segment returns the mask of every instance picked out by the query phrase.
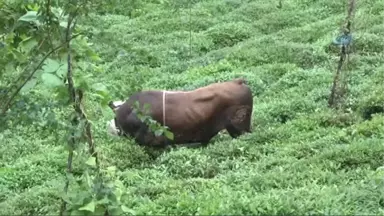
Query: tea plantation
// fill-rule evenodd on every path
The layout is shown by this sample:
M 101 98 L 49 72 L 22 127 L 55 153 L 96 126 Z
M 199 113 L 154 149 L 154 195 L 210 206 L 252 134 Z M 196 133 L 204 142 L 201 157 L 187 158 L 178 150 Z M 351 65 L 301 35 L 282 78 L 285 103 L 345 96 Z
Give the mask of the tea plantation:
M 343 102 L 345 109 L 332 109 L 328 107 L 328 99 L 339 57 L 339 48 L 331 44 L 346 18 L 348 2 L 328 0 L 283 0 L 279 7 L 279 1 L 241 0 L 196 0 L 192 1 L 143 1 L 131 9 L 129 1 L 93 14 L 80 23 L 89 28 L 92 46 L 102 59 L 97 68 L 87 71 L 90 82 L 101 82 L 117 100 L 144 89 L 190 90 L 215 82 L 244 76 L 254 93 L 254 109 L 252 117 L 252 133 L 233 139 L 224 131 L 215 137 L 207 148 L 176 148 L 166 152 L 148 152 L 130 139 L 113 137 L 107 134 L 106 123 L 114 116 L 110 109 L 99 106 L 96 97 L 87 96 L 85 108 L 93 124 L 92 131 L 103 167 L 116 166 L 117 174 L 127 192 L 124 204 L 134 215 L 235 215 L 239 214 L 298 215 L 318 214 L 325 215 L 384 215 L 383 179 L 384 137 L 384 54 L 384 3 L 380 0 L 358 0 L 352 25 L 353 41 L 352 48 L 343 72 L 347 77 L 347 94 Z M 36 123 L 15 125 L 0 133 L 0 164 L 3 168 L 0 173 L 0 215 L 59 215 L 67 160 L 63 136 L 67 131 L 50 129 Z M 41 90 L 32 95 L 25 95 L 35 104 L 42 104 L 49 100 L 50 94 Z M 82 173 L 80 164 L 87 158 L 74 157 L 74 173 Z M 55 109 L 57 115 L 67 116 L 66 110 Z

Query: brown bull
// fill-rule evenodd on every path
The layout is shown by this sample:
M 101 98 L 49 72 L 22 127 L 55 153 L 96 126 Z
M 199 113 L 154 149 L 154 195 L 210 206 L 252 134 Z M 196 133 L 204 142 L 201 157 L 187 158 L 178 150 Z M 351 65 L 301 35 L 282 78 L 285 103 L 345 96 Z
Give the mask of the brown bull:
M 124 134 L 135 138 L 136 142 L 141 145 L 165 147 L 168 144 L 178 144 L 199 143 L 206 145 L 221 130 L 226 129 L 231 137 L 235 138 L 246 132 L 250 132 L 250 128 L 253 105 L 253 101 L 252 92 L 243 79 L 235 79 L 235 80 L 219 83 L 215 83 L 190 91 L 144 91 L 135 93 L 126 101 L 122 105 L 117 107 L 110 103 L 110 107 L 115 111 L 115 118 L 113 123 L 117 129 Z M 150 116 L 161 124 L 168 126 L 170 131 L 174 134 L 174 139 L 170 140 L 163 136 L 156 137 L 144 123 L 139 120 L 136 114 L 132 111 L 132 107 L 136 100 L 139 102 L 141 109 L 145 103 L 150 105 Z

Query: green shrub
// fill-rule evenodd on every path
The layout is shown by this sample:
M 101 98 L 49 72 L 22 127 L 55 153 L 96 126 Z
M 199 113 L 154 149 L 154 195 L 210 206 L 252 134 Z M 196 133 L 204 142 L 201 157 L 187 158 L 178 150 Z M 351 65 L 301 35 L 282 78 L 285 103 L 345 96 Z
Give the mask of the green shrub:
M 234 23 L 227 23 L 220 25 L 216 25 L 215 28 L 207 29 L 206 33 L 212 40 L 214 44 L 216 49 L 218 48 L 232 46 L 238 43 L 247 39 L 251 36 L 250 31 L 250 25 L 244 22 L 238 22 Z

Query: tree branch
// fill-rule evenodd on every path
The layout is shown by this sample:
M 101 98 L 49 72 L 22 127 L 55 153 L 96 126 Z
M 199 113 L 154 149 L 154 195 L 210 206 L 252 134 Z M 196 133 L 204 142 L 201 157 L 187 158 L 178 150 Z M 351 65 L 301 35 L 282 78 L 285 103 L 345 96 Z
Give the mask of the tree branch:
M 73 107 L 77 115 L 71 122 L 73 127 L 78 124 L 78 118 L 85 120 L 85 130 L 84 134 L 87 140 L 88 145 L 90 154 L 95 157 L 97 169 L 99 169 L 99 162 L 92 137 L 91 130 L 91 125 L 82 107 L 83 92 L 79 89 L 76 89 L 74 84 L 73 77 L 71 50 L 70 43 L 67 43 L 67 66 L 68 64 L 67 71 L 68 93 L 73 104 Z M 67 31 L 65 36 L 67 41 L 72 33 L 72 31 L 76 25 L 76 21 L 75 17 L 77 13 L 77 9 L 68 19 Z M 67 172 L 72 173 L 72 166 L 73 148 L 71 148 L 68 155 L 67 168 Z M 66 209 L 67 202 L 63 199 L 62 202 L 60 213 L 61 216 L 63 215 Z M 69 179 L 67 178 L 64 188 L 64 191 L 66 194 L 69 186 Z M 72 136 L 72 139 L 68 141 L 70 146 L 74 146 L 75 144 L 74 136 Z M 105 211 L 105 214 L 108 215 L 108 211 Z M 73 26 L 71 26 L 73 22 Z

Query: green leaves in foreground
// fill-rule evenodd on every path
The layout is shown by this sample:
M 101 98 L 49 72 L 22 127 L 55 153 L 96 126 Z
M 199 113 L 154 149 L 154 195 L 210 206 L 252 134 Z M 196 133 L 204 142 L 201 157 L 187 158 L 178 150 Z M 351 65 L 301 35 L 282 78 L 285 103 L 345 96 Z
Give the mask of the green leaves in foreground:
M 168 139 L 173 140 L 174 138 L 174 134 L 170 131 L 168 127 L 166 126 L 161 125 L 160 123 L 155 120 L 149 115 L 148 114 L 150 110 L 150 104 L 145 104 L 141 107 L 143 107 L 143 112 L 140 108 L 139 102 L 137 100 L 133 105 L 133 112 L 135 112 L 140 120 L 141 121 L 146 124 L 149 128 L 154 134 L 156 136 L 161 136 L 163 133 Z
M 59 79 L 56 75 L 49 73 L 43 73 L 41 77 L 44 84 L 49 87 L 55 87 L 62 86 L 64 84 L 62 80 Z
M 84 206 L 78 209 L 81 210 L 88 211 L 94 213 L 96 204 L 97 203 L 93 200 Z
M 38 20 L 37 11 L 27 11 L 27 13 L 23 15 L 23 16 L 18 19 L 20 21 L 30 22 L 34 22 Z
M 104 215 L 106 209 L 110 215 L 120 215 L 124 213 L 135 214 L 135 212 L 124 204 L 127 200 L 127 193 L 125 192 L 125 188 L 121 181 L 116 178 L 116 167 L 110 166 L 100 171 L 102 172 L 98 174 L 91 174 L 90 170 L 86 169 L 82 176 L 74 178 L 74 176 L 68 175 L 71 182 L 71 187 L 75 187 L 73 192 L 63 195 L 63 199 L 70 204 L 68 211 L 71 215 Z M 96 164 L 95 157 L 91 157 L 85 163 L 94 168 Z
M 95 167 L 96 165 L 96 158 L 91 156 L 92 157 L 88 157 L 90 158 L 86 161 L 86 164 L 92 167 Z

